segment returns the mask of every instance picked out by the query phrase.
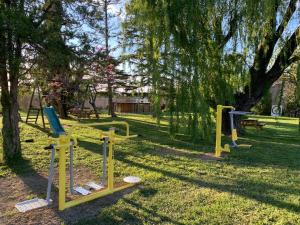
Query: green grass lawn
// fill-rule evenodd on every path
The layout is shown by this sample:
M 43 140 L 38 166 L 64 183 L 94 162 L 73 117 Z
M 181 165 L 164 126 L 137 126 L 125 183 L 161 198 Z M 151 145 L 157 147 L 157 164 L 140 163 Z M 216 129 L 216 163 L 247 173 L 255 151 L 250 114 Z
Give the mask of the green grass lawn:
M 119 181 L 123 176 L 134 175 L 142 178 L 142 184 L 131 192 L 123 196 L 112 204 L 99 207 L 94 211 L 96 216 L 80 219 L 76 224 L 103 224 L 107 225 L 124 224 L 210 224 L 300 224 L 300 134 L 298 130 L 298 119 L 280 118 L 277 123 L 272 117 L 259 117 L 260 121 L 266 122 L 267 126 L 261 131 L 249 128 L 239 142 L 253 144 L 252 149 L 232 149 L 231 153 L 225 159 L 218 161 L 210 161 L 201 159 L 204 153 L 213 152 L 214 147 L 210 145 L 189 143 L 188 138 L 182 134 L 172 139 L 168 134 L 168 124 L 164 119 L 159 127 L 150 116 L 140 115 L 120 115 L 117 120 L 127 120 L 131 127 L 131 132 L 142 136 L 115 145 L 115 174 Z M 9 179 L 13 177 L 20 177 L 35 173 L 47 172 L 49 160 L 49 152 L 42 148 L 48 144 L 48 134 L 36 126 L 32 126 L 21 123 L 22 143 L 24 159 L 16 164 L 9 167 L 1 164 L 0 171 L 0 179 Z M 98 140 L 98 127 L 94 128 L 76 128 L 74 134 L 78 136 L 80 147 L 75 154 L 75 163 L 77 168 L 84 168 L 94 175 L 100 175 L 100 163 L 102 162 L 101 147 Z M 67 120 L 62 120 L 63 124 L 75 125 L 77 121 Z M 34 143 L 28 143 L 23 141 L 34 138 Z M 20 213 L 7 214 L 7 217 L 20 215 Z M 99 121 L 111 121 L 108 117 Z M 68 219 L 61 219 L 62 222 L 69 223 Z

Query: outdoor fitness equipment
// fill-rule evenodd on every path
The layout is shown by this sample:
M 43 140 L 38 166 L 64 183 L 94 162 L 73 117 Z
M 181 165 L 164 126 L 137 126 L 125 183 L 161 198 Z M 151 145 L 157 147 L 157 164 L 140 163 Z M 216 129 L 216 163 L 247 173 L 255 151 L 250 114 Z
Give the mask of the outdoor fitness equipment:
M 238 139 L 237 131 L 235 127 L 234 120 L 234 116 L 237 115 L 247 115 L 252 114 L 251 112 L 237 111 L 234 110 L 236 109 L 232 106 L 228 106 L 218 105 L 217 108 L 216 130 L 216 138 L 215 151 L 215 155 L 216 157 L 220 157 L 223 151 L 224 152 L 230 152 L 230 147 L 247 147 L 251 147 L 251 145 L 238 145 L 236 142 Z M 221 141 L 222 133 L 222 113 L 224 109 L 232 109 L 229 113 L 230 117 L 231 135 L 232 142 L 231 146 L 229 144 L 225 144 L 223 148 L 222 145 Z
M 231 131 L 232 145 L 231 143 L 230 147 L 251 147 L 251 145 L 238 145 L 236 142 L 238 139 L 237 131 L 235 127 L 234 118 L 234 116 L 238 116 L 249 115 L 253 113 L 251 112 L 239 111 L 235 111 L 233 108 L 229 113 L 230 117 L 230 121 Z
M 67 135 L 60 135 L 59 137 L 58 146 L 60 147 L 59 154 L 59 210 L 64 210 L 64 209 L 78 205 L 82 203 L 90 201 L 113 193 L 130 187 L 135 185 L 135 184 L 140 182 L 140 178 L 131 176 L 127 177 L 123 179 L 126 183 L 121 186 L 115 187 L 114 184 L 114 172 L 113 145 L 116 143 L 135 136 L 135 135 L 130 136 L 128 135 L 124 136 L 116 135 L 114 129 L 111 129 L 107 132 L 103 132 L 105 131 L 100 132 L 100 139 L 105 141 L 106 140 L 108 144 L 108 155 L 107 186 L 100 190 L 92 193 L 89 193 L 79 198 L 66 202 L 65 195 L 66 197 L 66 180 L 65 182 L 66 174 L 66 152 L 70 146 L 71 137 Z M 102 123 L 97 123 L 97 125 L 102 125 Z
M 38 198 L 18 203 L 14 206 L 21 212 L 24 212 L 51 204 L 52 200 L 50 199 L 52 182 L 54 171 L 54 166 L 55 150 L 59 150 L 59 210 L 63 210 L 70 207 L 98 198 L 105 196 L 132 186 L 140 182 L 140 178 L 131 176 L 124 178 L 125 185 L 114 187 L 114 171 L 113 148 L 114 143 L 138 136 L 136 135 L 129 135 L 129 124 L 126 122 L 108 122 L 78 125 L 81 126 L 110 125 L 126 125 L 126 136 L 116 135 L 113 127 L 107 132 L 100 130 L 100 139 L 103 143 L 103 168 L 102 181 L 99 185 L 94 182 L 89 182 L 85 185 L 98 192 L 92 192 L 82 187 L 74 187 L 73 162 L 73 153 L 74 149 L 77 145 L 76 139 L 66 133 L 52 107 L 46 107 L 44 112 L 48 119 L 54 135 L 58 137 L 56 144 L 52 144 L 46 148 L 51 150 L 51 159 L 48 178 L 47 193 L 46 199 L 38 199 Z M 84 195 L 83 197 L 67 202 L 65 201 L 66 191 L 66 151 L 70 149 L 70 190 L 71 194 L 78 193 Z M 108 156 L 108 171 L 106 171 L 107 165 L 107 146 L 109 147 Z

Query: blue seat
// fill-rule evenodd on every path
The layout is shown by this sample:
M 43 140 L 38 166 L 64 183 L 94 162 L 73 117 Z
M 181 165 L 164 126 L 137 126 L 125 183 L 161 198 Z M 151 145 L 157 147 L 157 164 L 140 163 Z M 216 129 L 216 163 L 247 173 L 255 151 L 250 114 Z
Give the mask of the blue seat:
M 58 137 L 58 136 L 62 134 L 66 134 L 66 133 L 62 125 L 61 124 L 59 119 L 53 107 L 45 107 L 43 110 L 44 114 L 47 118 L 49 122 L 50 126 L 54 136 Z

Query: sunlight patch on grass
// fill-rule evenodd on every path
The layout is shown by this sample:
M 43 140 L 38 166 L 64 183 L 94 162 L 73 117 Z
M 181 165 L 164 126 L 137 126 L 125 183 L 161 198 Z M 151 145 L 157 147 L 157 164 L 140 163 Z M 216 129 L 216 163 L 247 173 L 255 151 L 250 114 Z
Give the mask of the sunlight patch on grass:
M 120 115 L 114 120 L 125 120 L 129 122 L 132 134 L 140 134 L 141 136 L 115 145 L 115 174 L 119 182 L 124 176 L 133 175 L 141 177 L 142 183 L 136 190 L 120 199 L 114 204 L 100 209 L 96 217 L 82 220 L 77 224 L 103 224 L 107 225 L 122 224 L 186 224 L 190 225 L 205 224 L 300 224 L 300 152 L 298 124 L 297 119 L 279 118 L 279 123 L 275 122 L 274 118 L 266 117 L 254 117 L 268 124 L 260 131 L 251 128 L 240 138 L 239 142 L 254 145 L 249 149 L 238 148 L 232 149 L 228 157 L 220 161 L 207 161 L 200 158 L 203 153 L 213 152 L 215 146 L 202 143 L 193 144 L 183 135 L 171 138 L 168 134 L 167 120 L 163 119 L 160 127 L 150 115 Z M 12 168 L 0 164 L 0 177 L 19 176 L 34 171 L 47 172 L 49 161 L 49 151 L 43 149 L 48 143 L 48 134 L 35 127 L 21 123 L 21 133 L 24 161 Z M 73 134 L 79 139 L 79 147 L 75 151 L 75 172 L 81 173 L 81 168 L 85 168 L 85 172 L 101 177 L 102 147 L 99 141 L 99 129 L 106 129 L 110 127 L 74 127 Z M 80 123 L 74 120 L 62 120 L 62 124 L 75 125 Z M 24 141 L 31 138 L 35 139 L 31 144 Z M 106 116 L 98 121 L 111 121 Z M 229 137 L 223 137 L 224 144 L 229 141 Z M 117 126 L 118 132 L 124 134 L 121 127 Z M 92 122 L 97 120 L 86 120 Z

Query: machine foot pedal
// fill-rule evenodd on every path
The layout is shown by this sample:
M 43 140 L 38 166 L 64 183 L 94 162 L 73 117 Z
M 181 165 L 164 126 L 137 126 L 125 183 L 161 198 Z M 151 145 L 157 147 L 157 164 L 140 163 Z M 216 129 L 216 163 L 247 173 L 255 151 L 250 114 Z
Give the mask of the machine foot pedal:
M 142 180 L 138 177 L 132 176 L 127 176 L 129 177 L 125 177 L 123 180 L 124 182 L 134 184 L 142 182 L 140 181 Z
M 15 206 L 18 210 L 20 212 L 26 212 L 35 209 L 47 206 L 49 205 L 49 201 L 48 203 L 47 200 L 43 199 L 35 198 L 34 199 L 28 200 L 21 202 L 17 203 Z M 51 202 L 53 200 L 50 200 L 50 204 Z
M 75 187 L 74 190 L 78 193 L 82 195 L 87 195 L 91 193 L 92 192 L 82 187 Z
M 101 184 L 98 184 L 94 182 L 89 182 L 85 184 L 92 189 L 97 190 L 103 189 L 105 186 Z
M 237 145 L 237 147 L 242 148 L 251 148 L 252 146 L 253 145 L 244 144 L 241 144 Z

